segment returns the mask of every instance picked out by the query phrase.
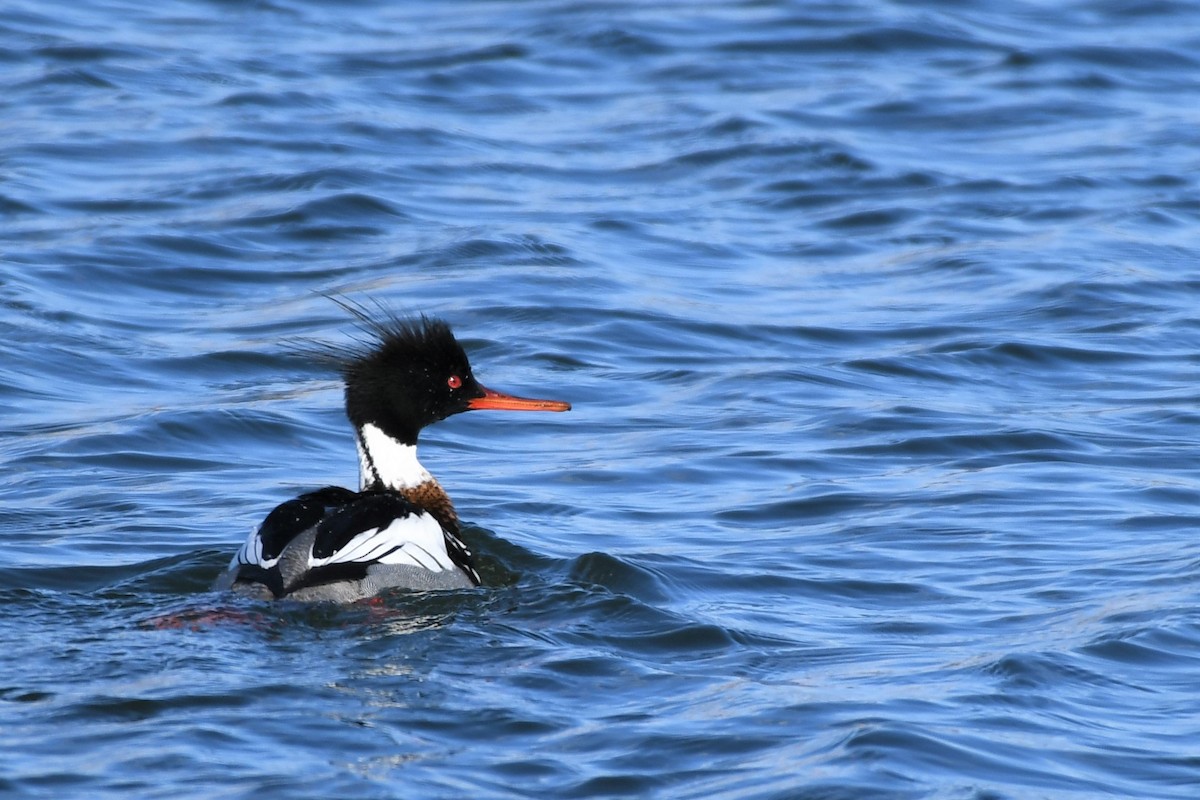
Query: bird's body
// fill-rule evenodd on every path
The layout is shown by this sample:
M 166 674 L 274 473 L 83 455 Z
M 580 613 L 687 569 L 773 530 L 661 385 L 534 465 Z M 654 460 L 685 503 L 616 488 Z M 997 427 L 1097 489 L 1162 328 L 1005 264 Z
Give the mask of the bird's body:
M 485 389 L 473 378 L 466 355 L 445 324 L 435 320 L 373 322 L 355 310 L 373 339 L 361 348 L 329 352 L 346 383 L 346 412 L 355 429 L 360 463 L 360 490 L 328 487 L 301 495 L 276 507 L 240 548 L 214 588 L 270 599 L 354 601 L 394 588 L 421 590 L 470 588 L 481 583 L 470 552 L 459 537 L 459 522 L 452 503 L 440 485 L 417 459 L 417 437 L 422 428 L 449 415 L 472 409 L 537 410 L 567 411 L 568 403 L 520 398 Z

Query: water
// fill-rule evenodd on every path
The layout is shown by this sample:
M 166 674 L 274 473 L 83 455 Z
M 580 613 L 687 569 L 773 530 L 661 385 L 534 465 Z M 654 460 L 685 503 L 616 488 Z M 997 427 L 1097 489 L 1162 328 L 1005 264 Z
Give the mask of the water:
M 0 13 L 0 408 L 3 414 L 0 585 L 0 793 L 12 798 L 127 797 L 1195 798 L 1200 790 L 1200 414 L 1199 410 L 1200 4 L 1183 2 L 969 3 L 299 2 L 9 2 Z M 458 330 L 488 386 L 573 402 L 570 415 L 462 415 L 427 431 L 422 458 L 454 497 L 489 584 L 479 591 L 407 596 L 343 608 L 240 603 L 207 588 L 246 533 L 274 504 L 306 487 L 355 481 L 356 460 L 335 381 L 284 346 L 297 338 L 338 342 L 353 330 L 328 293 L 446 317 Z

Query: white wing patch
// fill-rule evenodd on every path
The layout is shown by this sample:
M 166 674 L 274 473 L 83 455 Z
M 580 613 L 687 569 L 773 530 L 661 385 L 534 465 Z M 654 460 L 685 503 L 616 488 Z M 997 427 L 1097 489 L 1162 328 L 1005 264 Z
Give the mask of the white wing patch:
M 430 514 L 421 513 L 395 520 L 385 527 L 366 530 L 356 535 L 343 547 L 327 558 L 314 558 L 310 552 L 308 563 L 310 569 L 326 565 L 348 563 L 407 565 L 423 568 L 436 572 L 457 569 L 447 553 L 443 531 L 440 524 Z
M 242 547 L 238 550 L 230 564 L 230 569 L 243 565 L 259 566 L 265 569 L 270 569 L 278 562 L 279 558 L 264 559 L 262 541 L 259 535 L 261 526 L 257 526 L 251 533 Z

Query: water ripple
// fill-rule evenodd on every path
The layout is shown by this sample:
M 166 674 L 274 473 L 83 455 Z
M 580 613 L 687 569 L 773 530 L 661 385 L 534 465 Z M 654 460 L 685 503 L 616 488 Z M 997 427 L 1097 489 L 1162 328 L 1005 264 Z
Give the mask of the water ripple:
M 1198 523 L 1195 226 L 1200 217 L 1195 104 L 1200 88 L 1193 3 L 911 6 L 696 3 L 667 9 L 632 3 L 319 4 L 303 0 L 136 8 L 101 0 L 56 7 L 16 0 L 0 11 L 1 135 L 0 406 L 3 640 L 21 644 L 0 656 L 0 789 L 18 796 L 161 797 L 217 791 L 233 796 L 325 796 L 978 798 L 1120 796 L 1181 799 L 1195 795 Z M 357 462 L 336 379 L 296 354 L 296 341 L 345 341 L 353 327 L 326 295 L 368 299 L 450 320 L 487 385 L 571 400 L 572 414 L 515 420 L 463 414 L 427 432 L 422 458 L 453 495 L 485 581 L 480 590 L 395 596 L 347 608 L 247 602 L 209 592 L 212 579 L 267 508 L 307 487 L 355 481 Z

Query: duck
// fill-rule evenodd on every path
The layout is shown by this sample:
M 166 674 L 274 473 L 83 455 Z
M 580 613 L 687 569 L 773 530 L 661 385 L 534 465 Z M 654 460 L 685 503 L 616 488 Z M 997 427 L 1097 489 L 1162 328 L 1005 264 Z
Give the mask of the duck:
M 365 308 L 346 306 L 357 317 L 365 336 L 349 347 L 323 347 L 318 357 L 336 368 L 344 383 L 345 411 L 354 432 L 359 464 L 359 490 L 332 485 L 307 492 L 276 506 L 250 534 L 214 584 L 214 589 L 265 600 L 354 602 L 395 590 L 422 591 L 468 589 L 482 584 L 472 551 L 463 543 L 459 519 L 447 492 L 417 459 L 418 436 L 425 427 L 462 412 L 484 410 L 564 412 L 572 408 L 568 402 L 521 397 L 488 389 L 477 381 L 465 351 L 446 322 L 433 317 L 402 318 L 387 312 L 372 316 Z

